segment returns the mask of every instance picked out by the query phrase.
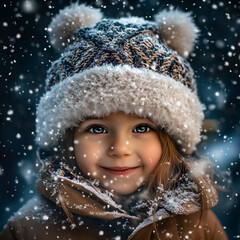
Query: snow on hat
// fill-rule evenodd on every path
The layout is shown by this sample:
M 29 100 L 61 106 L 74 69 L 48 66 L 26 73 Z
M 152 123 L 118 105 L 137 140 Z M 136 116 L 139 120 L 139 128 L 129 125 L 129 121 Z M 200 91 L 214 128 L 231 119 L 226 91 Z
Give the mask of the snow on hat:
M 84 5 L 72 4 L 61 11 L 52 21 L 49 27 L 51 42 L 56 49 L 62 51 L 61 57 L 54 62 L 48 71 L 46 82 L 46 92 L 40 100 L 37 110 L 36 142 L 42 148 L 48 149 L 57 145 L 59 140 L 65 133 L 66 129 L 77 126 L 80 121 L 87 117 L 97 117 L 107 115 L 113 112 L 121 111 L 138 115 L 145 118 L 149 118 L 169 133 L 182 147 L 188 153 L 192 153 L 200 139 L 200 133 L 203 117 L 203 108 L 198 98 L 192 69 L 185 58 L 192 51 L 198 31 L 189 13 L 185 13 L 177 10 L 162 11 L 155 16 L 155 22 L 133 17 L 125 19 L 103 19 L 101 11 Z

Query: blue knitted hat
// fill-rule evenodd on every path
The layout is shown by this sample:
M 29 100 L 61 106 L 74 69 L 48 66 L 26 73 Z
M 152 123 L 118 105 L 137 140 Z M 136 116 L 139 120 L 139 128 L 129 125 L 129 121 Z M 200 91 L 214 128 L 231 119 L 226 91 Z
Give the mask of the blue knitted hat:
M 192 49 L 197 33 L 197 29 L 188 13 L 184 13 L 177 10 L 161 12 L 155 16 L 156 22 L 145 21 L 139 18 L 117 19 L 102 19 L 101 11 L 86 6 L 73 4 L 61 11 L 52 21 L 49 28 L 51 43 L 62 52 L 61 57 L 52 63 L 47 75 L 46 86 L 46 92 L 40 101 L 37 111 L 37 144 L 43 148 L 50 148 L 56 146 L 67 129 L 75 126 L 86 117 L 100 117 L 113 112 L 122 111 L 126 113 L 132 113 L 150 119 L 163 128 L 178 142 L 187 153 L 191 153 L 200 139 L 200 133 L 203 116 L 202 106 L 197 96 L 196 86 L 191 67 L 185 59 Z

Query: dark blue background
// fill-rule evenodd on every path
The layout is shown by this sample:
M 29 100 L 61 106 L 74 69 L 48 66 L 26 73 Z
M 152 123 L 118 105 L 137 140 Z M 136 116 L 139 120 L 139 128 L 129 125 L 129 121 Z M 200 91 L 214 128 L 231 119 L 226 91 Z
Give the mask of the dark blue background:
M 110 1 L 81 1 L 102 9 L 105 16 L 114 18 L 134 15 L 144 17 L 149 20 L 155 13 L 172 5 L 184 11 L 190 11 L 201 31 L 198 42 L 193 53 L 189 58 L 191 64 L 195 72 L 200 99 L 206 106 L 205 114 L 207 119 L 214 119 L 218 126 L 211 132 L 203 133 L 203 140 L 198 147 L 200 152 L 211 159 L 216 168 L 216 181 L 226 190 L 220 193 L 220 200 L 218 206 L 214 210 L 224 227 L 230 239 L 240 238 L 240 208 L 239 204 L 240 184 L 240 133 L 239 116 L 240 109 L 239 105 L 240 99 L 239 60 L 240 6 L 239 1 L 226 1 L 204 0 L 194 2 L 185 0 L 179 1 L 147 1 L 143 0 L 133 1 Z M 1 108 L 0 115 L 1 119 L 0 162 L 0 179 L 1 183 L 0 194 L 0 226 L 1 230 L 9 217 L 35 193 L 34 184 L 36 178 L 35 167 L 35 153 L 36 149 L 34 144 L 35 132 L 35 107 L 44 91 L 44 81 L 50 62 L 58 57 L 57 53 L 53 50 L 48 41 L 46 28 L 50 21 L 52 16 L 69 3 L 69 1 L 53 1 L 35 0 L 9 1 L 5 0 L 0 2 L 1 34 L 0 38 L 1 64 L 0 80 Z

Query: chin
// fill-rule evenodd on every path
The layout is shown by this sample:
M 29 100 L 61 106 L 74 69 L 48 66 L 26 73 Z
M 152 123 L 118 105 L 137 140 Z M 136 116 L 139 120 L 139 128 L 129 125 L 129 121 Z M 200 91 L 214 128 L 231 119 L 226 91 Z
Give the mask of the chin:
M 124 186 L 123 184 L 119 184 L 119 186 L 114 186 L 105 182 L 104 185 L 104 187 L 110 191 L 115 193 L 119 195 L 128 195 L 133 193 L 138 189 L 139 189 L 140 185 L 139 187 L 136 186 L 136 187 Z

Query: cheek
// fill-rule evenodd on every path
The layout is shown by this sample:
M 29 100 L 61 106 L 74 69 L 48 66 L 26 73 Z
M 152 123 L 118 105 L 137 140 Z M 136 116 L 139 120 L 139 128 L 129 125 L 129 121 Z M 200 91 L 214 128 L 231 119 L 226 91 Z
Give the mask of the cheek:
M 159 140 L 157 141 L 152 141 L 145 143 L 143 147 L 141 149 L 141 158 L 143 162 L 144 166 L 148 172 L 152 172 L 159 161 L 161 157 L 162 152 L 161 145 L 159 141 Z
M 78 140 L 74 145 L 75 155 L 77 164 L 81 171 L 85 173 L 86 175 L 88 172 L 92 172 L 95 171 L 95 167 L 102 153 L 101 148 L 101 143 L 95 143 L 97 142 L 92 143 L 91 141 L 83 140 Z

